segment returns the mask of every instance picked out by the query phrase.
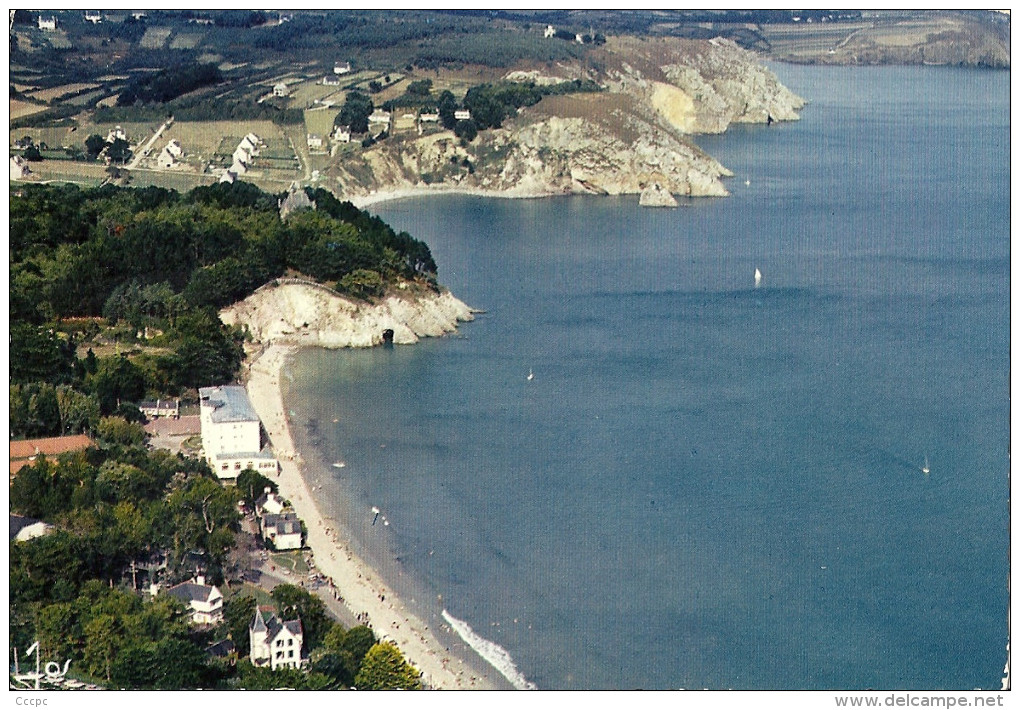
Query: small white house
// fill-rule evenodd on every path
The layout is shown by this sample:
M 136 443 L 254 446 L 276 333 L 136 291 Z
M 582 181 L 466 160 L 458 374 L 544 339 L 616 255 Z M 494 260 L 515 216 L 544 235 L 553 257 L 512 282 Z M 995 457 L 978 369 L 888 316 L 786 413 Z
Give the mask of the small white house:
M 247 168 L 245 164 L 237 160 L 234 160 L 231 166 L 228 170 L 228 172 L 232 172 L 235 176 L 239 176 L 244 174 L 247 172 Z
M 317 134 L 307 134 L 307 146 L 311 149 L 321 149 L 323 146 L 323 139 L 321 135 Z
M 231 184 L 235 181 L 237 177 L 237 173 L 232 171 L 228 169 L 224 171 L 219 180 L 219 183 L 226 183 Z
M 431 113 L 421 113 L 419 116 L 419 120 L 422 122 L 438 122 L 440 118 L 439 112 L 433 112 Z
M 340 75 L 349 74 L 352 70 L 350 62 L 336 62 L 333 70 L 335 75 Z
M 342 124 L 335 126 L 333 134 L 333 140 L 342 143 L 349 143 L 351 140 L 351 130 L 349 125 Z
M 151 420 L 161 418 L 179 418 L 180 413 L 179 408 L 179 399 L 169 400 L 158 399 L 156 400 L 144 400 L 138 403 L 138 407 L 141 412 L 146 418 Z
M 466 109 L 455 110 L 454 117 L 457 121 L 465 120 L 470 120 L 471 116 L 470 111 Z
M 275 550 L 283 550 L 302 549 L 302 540 L 301 521 L 294 512 L 285 512 L 280 514 L 266 514 L 261 518 L 262 535 L 264 540 L 272 545 Z
M 247 165 L 251 164 L 252 160 L 251 155 L 247 149 L 240 144 L 235 150 L 232 156 L 232 162 L 241 163 Z
M 85 11 L 85 21 L 95 24 L 102 22 L 102 13 L 98 11 Z
M 308 661 L 302 657 L 303 629 L 300 619 L 289 621 L 280 621 L 271 611 L 257 608 L 255 616 L 249 628 L 250 660 L 255 667 L 269 667 L 272 671 L 282 667 L 299 668 Z
M 10 158 L 10 180 L 22 180 L 28 177 L 31 173 L 28 163 L 22 156 L 15 155 Z
M 40 30 L 49 31 L 56 31 L 56 18 L 53 16 L 46 18 L 40 15 L 38 19 L 38 26 Z
M 339 76 L 335 74 L 331 75 L 328 75 L 323 78 L 322 84 L 326 86 L 340 86 L 342 82 Z
M 253 157 L 258 156 L 259 154 L 259 142 L 257 137 L 252 134 L 248 134 L 239 143 L 238 148 L 245 150 Z
M 370 133 L 374 129 L 388 130 L 392 119 L 392 113 L 377 108 L 368 118 L 369 128 Z
M 178 140 L 174 139 L 167 144 L 166 149 L 173 156 L 178 159 L 183 155 L 183 150 L 181 145 Z
M 290 92 L 288 87 L 286 83 L 281 82 L 276 84 L 273 88 L 273 95 L 279 97 L 284 97 L 288 96 Z
M 257 517 L 261 517 L 266 514 L 281 514 L 285 508 L 285 502 L 274 493 L 271 488 L 266 487 L 263 494 L 254 502 L 255 513 Z
M 169 148 L 164 148 L 156 159 L 157 166 L 164 169 L 168 169 L 174 166 L 176 162 L 174 155 L 170 152 Z
M 551 25 L 547 25 L 547 26 L 544 32 L 544 38 L 551 38 L 555 36 L 556 32 L 555 28 Z
M 223 620 L 223 597 L 216 586 L 206 585 L 204 576 L 199 575 L 191 581 L 179 584 L 167 590 L 166 594 L 183 602 L 190 608 L 190 622 L 194 624 L 216 624 Z
M 127 136 L 122 127 L 119 125 L 109 131 L 106 138 L 106 142 L 111 144 L 118 139 L 127 141 Z

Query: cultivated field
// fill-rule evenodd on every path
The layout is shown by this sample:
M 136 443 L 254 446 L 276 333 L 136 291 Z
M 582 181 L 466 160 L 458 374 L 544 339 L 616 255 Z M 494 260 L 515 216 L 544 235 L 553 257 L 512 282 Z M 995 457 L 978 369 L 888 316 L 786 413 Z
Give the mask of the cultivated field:
M 166 44 L 167 40 L 173 31 L 172 28 L 162 27 L 152 27 L 147 29 L 145 33 L 139 42 L 140 47 L 146 49 L 160 49 Z
M 321 108 L 304 111 L 305 124 L 307 133 L 320 135 L 326 138 L 331 134 L 334 121 L 339 112 L 339 108 Z
M 41 90 L 27 94 L 32 98 L 47 102 L 62 98 L 62 97 L 89 89 L 95 89 L 100 87 L 100 84 L 90 83 L 73 83 Z
M 320 77 L 315 80 L 289 86 L 291 92 L 290 94 L 291 106 L 298 108 L 309 108 L 326 97 L 331 97 L 336 104 L 342 103 L 343 93 L 338 86 L 325 86 L 321 84 L 322 78 Z
M 76 183 L 87 186 L 97 186 L 101 184 L 107 179 L 106 166 L 95 164 L 86 164 L 67 161 L 46 160 L 39 162 L 29 164 L 33 174 L 33 181 L 38 182 L 52 181 Z
M 172 49 L 194 49 L 204 37 L 206 32 L 199 32 L 197 33 L 181 33 L 176 35 L 171 41 L 169 47 Z
M 9 103 L 10 107 L 10 119 L 15 119 L 26 116 L 46 110 L 47 107 L 15 99 L 10 99 Z

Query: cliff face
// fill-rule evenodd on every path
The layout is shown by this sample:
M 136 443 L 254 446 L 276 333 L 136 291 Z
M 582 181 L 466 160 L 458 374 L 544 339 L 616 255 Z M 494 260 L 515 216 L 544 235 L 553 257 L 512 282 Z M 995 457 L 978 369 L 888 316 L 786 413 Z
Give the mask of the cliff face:
M 696 146 L 691 134 L 723 132 L 731 123 L 795 120 L 804 101 L 785 88 L 753 55 L 727 40 L 615 39 L 594 51 L 585 66 L 559 65 L 531 71 L 519 70 L 508 74 L 510 80 L 533 80 L 540 84 L 580 78 L 595 80 L 606 89 L 599 93 L 550 96 L 504 123 L 501 129 L 483 131 L 466 147 L 448 131 L 430 135 L 396 134 L 364 152 L 360 158 L 345 158 L 332 169 L 345 197 L 356 199 L 373 191 L 420 189 L 479 191 L 519 197 L 569 193 L 638 194 L 657 184 L 662 191 L 683 196 L 727 196 L 721 178 L 732 173 Z
M 412 286 L 387 297 L 376 303 L 357 302 L 341 297 L 327 288 L 309 283 L 281 280 L 268 283 L 247 298 L 220 311 L 220 320 L 229 325 L 244 325 L 257 344 L 277 343 L 335 348 L 375 346 L 384 343 L 384 331 L 392 330 L 394 344 L 408 344 L 416 342 L 422 337 L 435 337 L 454 332 L 458 323 L 473 320 L 472 310 L 448 292 L 421 291 Z

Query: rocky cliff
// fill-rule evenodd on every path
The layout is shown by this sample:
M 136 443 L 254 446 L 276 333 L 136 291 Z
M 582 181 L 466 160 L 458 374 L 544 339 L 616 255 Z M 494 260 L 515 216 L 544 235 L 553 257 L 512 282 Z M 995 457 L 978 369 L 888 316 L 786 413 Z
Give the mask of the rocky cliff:
M 229 325 L 243 325 L 257 344 L 283 344 L 317 346 L 333 348 L 375 346 L 383 343 L 385 331 L 391 331 L 394 344 L 408 344 L 416 342 L 422 337 L 435 337 L 454 332 L 458 323 L 473 320 L 472 310 L 447 291 L 434 292 L 412 284 L 404 284 L 390 295 L 375 303 L 360 302 L 341 297 L 326 287 L 309 282 L 281 279 L 267 284 L 245 299 L 220 311 L 220 320 Z
M 545 97 L 539 104 L 522 110 L 499 129 L 482 131 L 474 141 L 465 145 L 446 130 L 429 134 L 397 133 L 354 158 L 346 156 L 330 169 L 345 197 L 356 200 L 376 191 L 387 192 L 415 189 L 478 191 L 512 197 L 528 197 L 567 193 L 640 194 L 657 185 L 657 190 L 680 196 L 727 196 L 722 178 L 732 173 L 700 149 L 691 137 L 698 133 L 719 133 L 735 122 L 794 121 L 805 101 L 788 90 L 751 54 L 727 39 L 699 40 L 618 38 L 593 51 L 585 64 L 559 65 L 511 71 L 506 78 L 546 84 L 575 79 L 591 79 L 605 88 L 602 92 Z

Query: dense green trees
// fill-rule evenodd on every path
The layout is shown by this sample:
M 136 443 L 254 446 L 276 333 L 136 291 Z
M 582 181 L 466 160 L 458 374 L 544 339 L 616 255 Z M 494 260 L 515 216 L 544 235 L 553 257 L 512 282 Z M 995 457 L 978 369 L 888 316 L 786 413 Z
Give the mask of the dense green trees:
M 130 106 L 136 103 L 163 103 L 203 86 L 217 83 L 222 80 L 221 73 L 215 64 L 191 62 L 168 68 L 152 74 L 145 74 L 132 78 L 119 95 L 117 101 L 117 106 Z
M 408 664 L 395 646 L 390 643 L 377 643 L 369 649 L 355 678 L 355 686 L 360 689 L 371 690 L 415 690 L 422 688 L 420 672 Z
M 339 114 L 335 120 L 335 125 L 349 125 L 352 133 L 360 134 L 368 131 L 368 119 L 374 109 L 373 101 L 366 95 L 358 91 L 351 91 L 347 96 Z
M 189 389 L 232 381 L 242 359 L 241 333 L 220 323 L 215 310 L 242 298 L 266 282 L 291 270 L 334 284 L 343 293 L 363 300 L 379 297 L 394 280 L 419 278 L 434 285 L 436 266 L 427 245 L 320 189 L 310 192 L 319 209 L 297 213 L 282 222 L 277 211 L 277 197 L 246 183 L 200 187 L 185 195 L 159 188 L 127 189 L 110 186 L 85 190 L 74 186 L 34 185 L 19 187 L 10 204 L 10 330 L 12 435 L 42 436 L 91 431 L 98 423 L 98 414 L 108 415 L 144 397 L 177 396 Z M 75 353 L 82 338 L 95 336 L 102 328 L 91 322 L 78 329 L 57 327 L 59 320 L 103 316 L 112 328 L 108 334 L 127 345 L 141 343 L 153 349 L 147 352 L 80 358 Z

